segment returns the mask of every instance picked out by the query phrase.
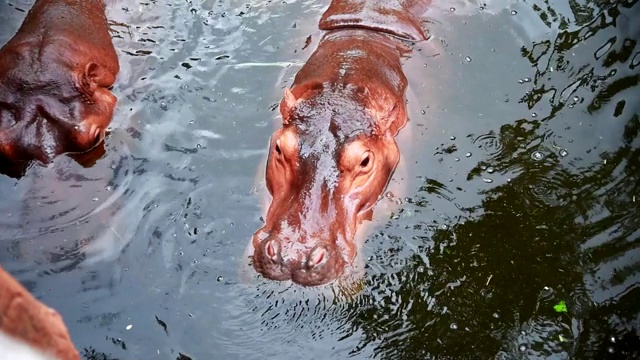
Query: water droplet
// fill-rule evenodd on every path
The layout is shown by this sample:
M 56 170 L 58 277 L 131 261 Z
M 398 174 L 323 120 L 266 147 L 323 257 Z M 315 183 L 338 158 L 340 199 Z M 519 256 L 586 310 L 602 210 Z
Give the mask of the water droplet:
M 393 198 L 394 196 L 394 195 L 391 191 L 387 191 L 385 194 L 385 197 L 389 199 Z
M 516 10 L 512 10 L 511 13 L 511 15 L 516 15 L 517 13 L 517 11 Z
M 492 179 L 488 178 L 483 178 L 483 181 L 486 183 L 492 183 L 493 181 Z
M 107 191 L 111 191 L 112 189 L 112 187 L 110 186 L 106 186 L 105 190 Z
M 523 352 L 527 350 L 527 346 L 525 344 L 521 344 L 519 347 L 519 349 L 522 353 Z
M 167 103 L 163 101 L 160 104 L 160 108 L 165 111 L 168 109 Z
M 450 10 L 451 12 L 455 12 L 457 10 L 453 7 L 451 7 Z
M 543 160 L 545 156 L 544 155 L 542 152 L 538 151 L 534 151 L 531 155 L 531 158 L 535 161 L 539 161 Z
M 523 79 L 519 79 L 518 82 L 519 84 L 523 84 L 524 82 L 524 80 Z
M 461 161 L 459 160 L 461 159 L 456 157 L 454 160 L 457 162 Z
M 466 56 L 465 59 L 467 62 L 471 62 L 472 60 L 472 58 L 468 56 Z
M 184 252 L 180 251 L 179 254 L 179 256 L 183 256 L 184 254 Z
M 218 276 L 216 280 L 219 282 L 222 282 L 224 280 L 223 276 Z
M 456 137 L 454 136 L 450 136 L 450 140 L 452 141 L 456 140 Z
M 493 317 L 496 319 L 499 319 L 500 317 L 501 316 L 497 313 L 493 313 Z
M 426 114 L 425 110 L 421 110 L 421 114 L 424 115 Z
M 573 99 L 574 102 L 578 102 L 580 99 L 580 97 L 576 96 L 574 96 Z
M 534 112 L 530 115 L 535 118 L 536 116 L 537 118 L 538 114 Z
M 559 156 L 564 157 L 566 157 L 568 155 L 568 151 L 565 149 L 561 149 L 559 152 Z
M 450 328 L 453 330 L 457 330 L 458 328 L 457 324 L 453 323 L 451 323 Z
M 424 268 L 423 266 L 419 266 L 417 269 L 418 274 L 419 273 L 423 273 L 424 272 Z
M 467 158 L 472 156 L 472 153 L 471 152 L 467 152 L 465 155 L 466 158 L 467 156 Z
M 188 122 L 190 124 L 194 124 L 195 123 L 195 119 L 194 121 L 193 119 Z
M 531 78 L 527 77 L 526 76 L 523 80 L 525 81 L 523 82 L 531 82 Z
M 443 230 L 447 230 L 448 229 L 448 225 L 444 224 L 443 224 L 439 227 Z
M 194 259 L 192 263 L 195 265 L 198 264 L 198 260 L 196 259 Z
M 91 200 L 94 202 L 98 202 L 99 200 L 99 198 L 95 197 Z
M 203 148 L 202 147 L 201 144 L 196 144 L 196 148 L 199 149 Z
M 608 350 L 608 352 L 612 354 L 615 353 L 615 349 L 613 347 L 609 347 Z
M 129 324 L 130 325 L 127 325 L 125 329 L 128 330 L 132 329 L 133 325 Z
M 490 174 L 494 173 L 495 171 L 494 167 L 488 167 L 486 171 Z
M 610 338 L 610 342 L 612 343 L 616 343 L 616 339 L 615 336 L 611 336 Z

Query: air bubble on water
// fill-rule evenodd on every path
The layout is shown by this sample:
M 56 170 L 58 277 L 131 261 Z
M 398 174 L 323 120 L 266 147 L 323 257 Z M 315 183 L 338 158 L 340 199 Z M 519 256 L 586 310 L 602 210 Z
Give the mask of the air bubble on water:
M 517 13 L 517 11 L 516 10 L 512 10 L 511 13 L 511 15 L 516 15 Z
M 525 352 L 527 350 L 527 346 L 525 344 L 521 344 L 519 347 L 519 349 L 521 352 Z
M 569 108 L 573 108 L 574 106 L 574 104 L 569 104 L 568 106 Z
M 461 159 L 456 157 L 454 160 L 457 162 L 461 161 L 459 160 Z
M 531 158 L 535 161 L 540 161 L 544 159 L 544 154 L 540 151 L 535 151 L 531 154 Z
M 574 102 L 578 102 L 580 99 L 580 97 L 576 96 L 574 96 L 573 99 Z
M 196 144 L 196 148 L 199 149 L 203 148 L 202 147 L 201 144 L 197 143 L 199 144 Z
M 457 10 L 453 7 L 451 7 L 450 10 L 450 12 L 454 12 Z
M 527 77 L 526 76 L 523 80 L 525 81 L 523 82 L 531 82 L 531 78 Z
M 453 323 L 452 324 L 451 322 L 450 327 L 452 330 L 457 330 L 458 328 L 457 324 Z
M 391 191 L 387 191 L 385 194 L 385 197 L 389 199 L 391 199 L 395 196 L 394 195 Z
M 195 265 L 198 264 L 198 260 L 196 259 L 194 259 L 192 263 Z
M 216 280 L 219 282 L 222 282 L 224 280 L 223 276 L 218 276 Z
M 166 111 L 168 108 L 168 107 L 166 102 L 162 101 L 160 104 L 160 107 L 161 109 Z
M 492 183 L 493 181 L 492 179 L 488 178 L 483 178 L 483 181 L 486 183 Z
M 94 202 L 98 202 L 99 200 L 99 198 L 95 197 L 91 200 Z
M 523 79 L 519 79 L 518 82 L 519 84 L 523 84 L 524 82 L 524 80 Z
M 534 112 L 530 115 L 535 118 L 536 116 L 537 118 L 538 114 Z
M 485 169 L 486 171 L 487 167 L 486 165 L 482 165 L 481 164 L 480 169 L 484 171 Z
M 472 156 L 472 153 L 471 152 L 467 152 L 465 155 L 466 158 L 467 156 L 467 158 Z
M 450 136 L 450 140 L 452 141 L 456 140 L 456 137 L 454 136 Z
M 105 190 L 107 191 L 111 191 L 112 189 L 112 187 L 110 186 L 106 186 Z
M 467 62 L 471 62 L 472 60 L 472 58 L 468 56 L 466 56 L 465 59 Z
M 194 124 L 195 123 L 195 119 L 194 121 L 193 119 L 189 121 L 188 124 Z
M 424 266 L 420 266 L 417 268 L 417 272 L 419 273 L 423 273 L 424 271 Z
M 421 114 L 424 115 L 426 114 L 425 110 L 421 110 Z
M 179 256 L 183 256 L 184 254 L 184 252 L 180 251 L 179 254 Z
M 566 149 L 563 149 L 559 150 L 559 156 L 564 157 L 566 157 L 568 155 L 568 151 Z
M 448 225 L 444 224 L 443 224 L 439 227 L 443 230 L 447 230 L 448 229 Z
M 492 166 L 489 167 L 485 170 L 490 174 L 494 173 L 495 171 L 494 167 L 490 167 Z

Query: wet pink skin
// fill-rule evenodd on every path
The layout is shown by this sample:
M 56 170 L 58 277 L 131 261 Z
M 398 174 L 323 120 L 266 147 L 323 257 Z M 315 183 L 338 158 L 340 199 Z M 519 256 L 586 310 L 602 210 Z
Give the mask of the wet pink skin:
M 354 238 L 361 222 L 370 219 L 372 209 L 388 183 L 401 156 L 394 138 L 407 121 L 404 95 L 407 83 L 401 67 L 401 57 L 408 49 L 399 42 L 386 35 L 366 30 L 337 30 L 328 32 L 321 41 L 317 49 L 296 76 L 292 87 L 286 90 L 280 105 L 283 126 L 272 135 L 266 169 L 266 184 L 272 199 L 267 212 L 264 226 L 255 233 L 252 240 L 254 251 L 252 262 L 254 268 L 265 277 L 274 280 L 290 280 L 303 286 L 314 286 L 328 283 L 340 276 L 358 252 Z
M 104 1 L 98 0 L 38 0 L 33 6 L 18 31 L 0 50 L 0 159 L 6 161 L 38 161 L 48 164 L 55 156 L 65 153 L 79 153 L 87 151 L 102 142 L 106 128 L 111 120 L 116 99 L 109 89 L 114 82 L 119 69 L 118 59 L 112 43 L 106 18 Z
M 272 197 L 263 226 L 252 237 L 253 254 L 250 259 L 256 271 L 268 279 L 289 280 L 304 286 L 314 286 L 328 283 L 340 277 L 358 253 L 355 236 L 362 222 L 371 219 L 372 209 L 387 185 L 401 157 L 394 137 L 407 122 L 405 99 L 407 80 L 402 70 L 401 58 L 411 50 L 398 40 L 422 41 L 428 38 L 420 24 L 421 15 L 427 10 L 430 0 L 333 0 L 320 20 L 319 28 L 327 31 L 315 51 L 297 74 L 290 89 L 286 89 L 280 105 L 282 125 L 271 137 L 265 176 L 268 190 Z

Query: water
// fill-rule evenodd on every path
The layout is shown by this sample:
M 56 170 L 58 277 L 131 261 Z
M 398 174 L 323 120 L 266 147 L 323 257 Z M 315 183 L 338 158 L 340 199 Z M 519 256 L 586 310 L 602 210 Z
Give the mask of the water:
M 47 168 L 31 167 L 20 181 L 0 176 L 0 262 L 39 298 L 62 313 L 77 346 L 87 359 L 181 359 L 211 359 L 476 358 L 602 359 L 637 358 L 640 345 L 640 114 L 639 102 L 640 26 L 632 20 L 640 15 L 638 1 L 519 2 L 497 1 L 478 4 L 461 0 L 436 6 L 429 27 L 432 38 L 404 64 L 411 82 L 409 96 L 411 123 L 402 133 L 403 166 L 394 177 L 391 199 L 381 199 L 373 229 L 363 249 L 367 275 L 361 293 L 352 299 L 335 298 L 330 292 L 242 277 L 243 252 L 252 232 L 261 225 L 259 165 L 277 117 L 276 107 L 283 90 L 318 42 L 314 23 L 327 5 L 320 1 L 186 1 L 138 2 L 119 0 L 109 7 L 109 18 L 130 27 L 114 26 L 114 41 L 123 67 L 114 90 L 120 101 L 106 143 L 104 156 L 88 169 L 63 156 Z M 32 0 L 4 0 L 0 2 L 0 42 L 4 43 L 16 30 Z

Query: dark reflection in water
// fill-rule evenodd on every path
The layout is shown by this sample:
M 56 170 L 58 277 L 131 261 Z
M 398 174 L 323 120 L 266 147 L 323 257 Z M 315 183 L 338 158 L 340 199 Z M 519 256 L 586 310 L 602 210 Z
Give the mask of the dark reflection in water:
M 361 294 L 351 297 L 336 296 L 332 287 L 310 289 L 242 276 L 243 252 L 252 232 L 260 226 L 260 181 L 255 181 L 256 170 L 266 149 L 282 90 L 310 54 L 319 35 L 314 25 L 327 4 L 321 1 L 185 1 L 141 2 L 116 0 L 108 9 L 123 71 L 114 90 L 120 101 L 102 157 L 89 169 L 63 157 L 47 168 L 30 167 L 20 181 L 0 176 L 0 262 L 42 300 L 61 311 L 85 359 L 215 359 L 472 358 L 611 359 L 640 357 L 640 142 L 639 73 L 640 5 L 635 1 L 436 2 L 428 25 L 434 38 L 405 63 L 410 83 L 410 126 L 402 133 L 411 139 L 401 142 L 404 164 L 392 183 L 407 190 L 382 200 L 363 251 L 367 273 Z M 0 0 L 0 43 L 12 35 L 32 0 Z M 401 204 L 390 214 L 384 211 L 390 203 Z

